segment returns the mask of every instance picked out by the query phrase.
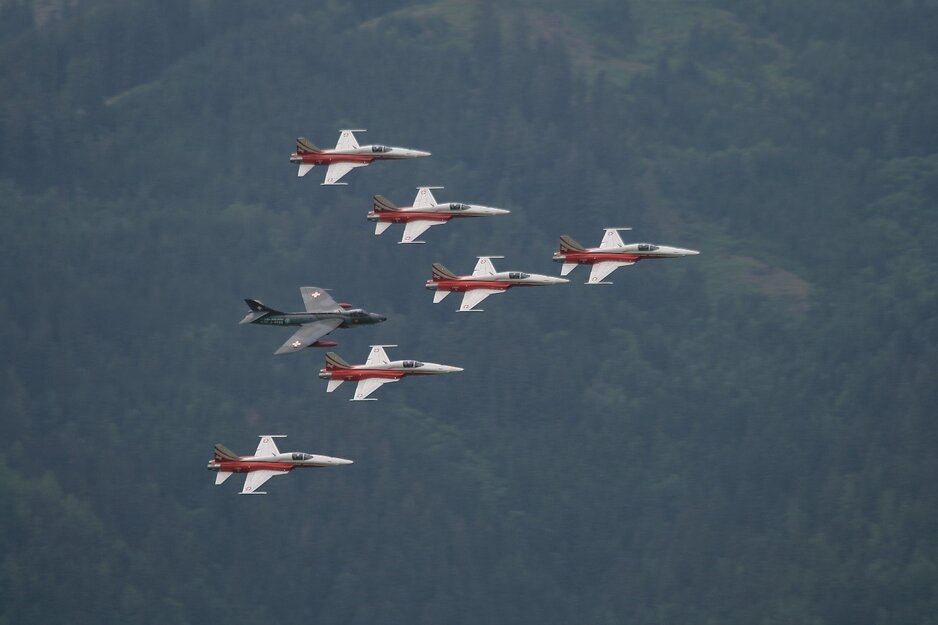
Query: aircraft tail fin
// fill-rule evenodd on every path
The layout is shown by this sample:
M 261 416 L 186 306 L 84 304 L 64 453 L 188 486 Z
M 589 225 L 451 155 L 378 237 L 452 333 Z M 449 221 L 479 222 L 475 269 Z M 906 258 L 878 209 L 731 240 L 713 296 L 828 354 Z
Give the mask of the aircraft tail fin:
M 241 324 L 251 323 L 270 314 L 282 314 L 281 311 L 278 311 L 267 306 L 258 300 L 250 299 L 246 299 L 244 300 L 250 309 L 250 312 L 241 320 Z
M 433 280 L 438 281 L 446 279 L 457 279 L 457 276 L 440 263 L 433 263 L 432 268 Z
M 299 137 L 296 141 L 296 150 L 297 154 L 307 154 L 320 153 L 323 151 L 317 147 L 305 137 Z
M 389 211 L 395 211 L 399 210 L 395 204 L 380 194 L 373 197 L 373 210 L 377 213 Z
M 568 235 L 560 235 L 560 252 L 578 252 L 585 251 L 585 248 L 574 240 Z
M 351 365 L 334 352 L 327 352 L 325 357 L 326 361 L 326 369 L 347 369 L 351 368 Z
M 214 460 L 219 461 L 229 461 L 238 460 L 238 456 L 224 445 L 217 443 L 214 448 Z

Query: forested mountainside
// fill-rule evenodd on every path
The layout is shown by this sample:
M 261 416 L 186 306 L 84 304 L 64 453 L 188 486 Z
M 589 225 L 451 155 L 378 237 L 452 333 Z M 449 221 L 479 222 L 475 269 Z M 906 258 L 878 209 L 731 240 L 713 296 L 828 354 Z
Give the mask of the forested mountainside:
M 938 237 L 938 7 L 927 1 L 762 0 L 535 2 L 329 2 L 8 0 L 0 3 L 0 204 L 2 251 L 0 417 L 8 442 L 0 453 L 0 623 L 244 623 L 281 618 L 330 623 L 932 623 L 938 613 L 937 241 Z M 333 333 L 343 358 L 362 363 L 370 343 L 399 343 L 396 355 L 464 366 L 462 373 L 386 386 L 376 402 L 348 403 L 344 387 L 329 395 L 317 375 L 325 350 L 273 357 L 287 331 L 239 325 L 245 296 L 294 311 L 304 284 L 332 288 L 334 296 L 389 316 L 383 325 Z M 436 306 L 423 286 L 434 260 L 467 274 L 479 254 L 502 254 L 498 268 L 559 274 L 550 259 L 561 233 L 593 246 L 608 226 L 632 226 L 627 238 L 700 249 L 701 256 L 620 268 L 608 287 L 588 287 L 581 267 L 569 285 L 513 291 L 486 301 L 484 314 L 458 315 L 453 297 Z M 290 434 L 281 447 L 354 459 L 352 466 L 291 474 L 268 484 L 268 497 L 238 497 L 237 477 L 217 488 L 205 466 L 216 441 L 247 455 L 265 433 Z M 423 246 L 396 246 L 393 230 L 378 238 L 365 218 L 374 193 L 408 204 L 417 185 L 443 185 L 436 198 L 510 208 L 511 215 L 431 229 Z M 356 169 L 343 188 L 321 187 L 321 168 L 300 179 L 287 158 L 300 134 L 327 148 L 346 127 L 368 129 L 367 141 L 431 150 L 432 158 Z

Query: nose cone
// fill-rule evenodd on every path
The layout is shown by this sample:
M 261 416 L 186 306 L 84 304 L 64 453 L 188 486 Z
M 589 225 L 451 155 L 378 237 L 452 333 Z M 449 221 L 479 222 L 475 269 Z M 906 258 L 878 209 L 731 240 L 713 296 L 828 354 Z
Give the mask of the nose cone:
M 571 280 L 565 278 L 545 276 L 547 284 L 560 284 L 567 283 Z
M 491 207 L 487 207 L 487 213 L 493 215 L 499 215 L 508 214 L 511 212 L 510 210 Z
M 387 320 L 387 317 L 383 315 L 372 313 L 371 317 L 373 318 L 374 323 L 378 323 L 383 322 Z
M 440 368 L 444 373 L 448 373 L 459 372 L 463 371 L 464 369 L 460 367 L 445 365 L 441 365 Z
M 431 156 L 431 152 L 405 148 L 393 148 L 390 155 L 397 158 L 414 158 L 427 157 Z
M 336 466 L 347 465 L 353 464 L 353 461 L 351 460 L 339 458 L 332 458 L 333 462 Z

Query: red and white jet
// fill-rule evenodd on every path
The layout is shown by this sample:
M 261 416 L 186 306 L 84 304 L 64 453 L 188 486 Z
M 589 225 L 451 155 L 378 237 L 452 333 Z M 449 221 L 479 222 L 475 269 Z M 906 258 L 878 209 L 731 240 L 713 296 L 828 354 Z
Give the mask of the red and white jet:
M 375 236 L 382 234 L 390 225 L 400 223 L 406 224 L 400 244 L 425 243 L 416 239 L 430 227 L 444 224 L 452 219 L 508 214 L 509 210 L 479 205 L 456 203 L 438 204 L 431 190 L 443 189 L 443 187 L 419 187 L 412 206 L 398 207 L 381 195 L 374 195 L 373 200 L 373 210 L 367 214 L 367 219 L 376 223 Z
M 613 284 L 601 281 L 619 267 L 631 265 L 641 260 L 650 259 L 674 258 L 699 254 L 700 251 L 646 243 L 624 244 L 617 231 L 624 230 L 631 230 L 631 228 L 605 228 L 605 234 L 599 247 L 586 249 L 567 235 L 560 236 L 560 250 L 553 255 L 554 262 L 562 262 L 561 275 L 566 276 L 580 264 L 591 264 L 592 268 L 587 284 Z
M 246 479 L 240 494 L 266 494 L 268 493 L 256 490 L 272 477 L 285 474 L 297 468 L 326 467 L 353 464 L 351 460 L 298 452 L 280 453 L 273 439 L 286 437 L 283 435 L 262 435 L 254 456 L 238 456 L 221 444 L 215 444 L 213 459 L 208 463 L 207 469 L 218 472 L 215 481 L 216 485 L 223 484 L 233 473 L 246 473 Z
M 334 149 L 320 149 L 303 137 L 297 138 L 296 151 L 290 155 L 290 161 L 298 165 L 298 176 L 304 176 L 316 165 L 327 165 L 328 167 L 323 185 L 348 184 L 337 182 L 353 169 L 369 165 L 376 160 L 396 160 L 431 156 L 430 152 L 398 147 L 392 147 L 381 145 L 359 145 L 353 133 L 366 131 L 346 129 L 342 132 Z
M 450 292 L 464 292 L 463 298 L 459 308 L 459 312 L 473 311 L 474 307 L 490 295 L 503 292 L 509 288 L 523 286 L 540 286 L 565 283 L 570 280 L 550 276 L 513 271 L 509 272 L 496 272 L 491 261 L 494 258 L 505 258 L 502 256 L 480 256 L 471 276 L 457 276 L 439 263 L 432 263 L 432 277 L 425 285 L 427 289 L 435 290 L 433 303 L 440 303 Z
M 353 397 L 350 401 L 359 401 L 366 400 L 370 394 L 386 383 L 398 382 L 403 377 L 414 375 L 431 375 L 464 371 L 460 367 L 409 360 L 390 361 L 384 349 L 386 347 L 396 347 L 396 345 L 373 345 L 365 365 L 351 365 L 333 352 L 326 353 L 326 365 L 319 373 L 319 377 L 328 380 L 327 392 L 332 392 L 345 381 L 356 381 L 357 385 Z

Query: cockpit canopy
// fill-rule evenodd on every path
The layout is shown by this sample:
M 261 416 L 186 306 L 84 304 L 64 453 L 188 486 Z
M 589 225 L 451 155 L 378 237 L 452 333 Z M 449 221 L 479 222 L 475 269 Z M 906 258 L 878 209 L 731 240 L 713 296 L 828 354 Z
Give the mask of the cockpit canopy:
M 450 203 L 448 208 L 452 211 L 464 211 L 469 209 L 470 207 L 469 205 L 460 203 Z
M 638 246 L 638 251 L 654 251 L 660 248 L 659 246 L 648 243 L 639 243 Z
M 390 147 L 382 145 L 373 145 L 372 148 L 372 152 L 379 153 L 383 153 L 388 152 L 392 149 Z
M 292 460 L 298 461 L 301 460 L 308 460 L 312 458 L 312 454 L 304 453 L 300 452 L 292 453 Z
M 526 273 L 522 272 L 510 272 L 509 275 L 509 279 L 524 279 L 530 277 L 530 275 Z
M 418 361 L 408 360 L 403 362 L 403 368 L 416 368 L 424 366 L 424 363 Z
M 362 309 L 360 308 L 356 308 L 358 309 L 352 309 L 347 311 L 347 315 L 348 314 L 354 317 L 362 317 L 366 316 L 367 313 Z

